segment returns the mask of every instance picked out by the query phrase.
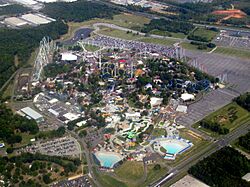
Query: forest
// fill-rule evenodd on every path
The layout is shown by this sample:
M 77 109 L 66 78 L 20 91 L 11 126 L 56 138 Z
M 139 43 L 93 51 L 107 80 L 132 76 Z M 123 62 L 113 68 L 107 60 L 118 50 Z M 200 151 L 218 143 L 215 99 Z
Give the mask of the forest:
M 119 12 L 119 11 L 115 9 L 111 8 L 106 5 L 101 5 L 97 3 L 93 2 L 80 0 L 76 2 L 70 3 L 63 2 L 53 3 L 46 4 L 44 9 L 43 10 L 44 13 L 56 19 L 60 20 L 69 21 L 80 22 L 88 20 L 94 18 L 112 18 L 114 14 L 120 13 Z
M 250 171 L 250 161 L 246 157 L 236 150 L 230 147 L 225 147 L 199 162 L 188 170 L 188 173 L 192 175 L 196 178 L 206 183 L 207 185 L 212 186 L 229 187 L 227 186 L 242 187 L 249 187 L 249 183 L 242 179 L 241 178 Z
M 22 139 L 21 133 L 28 132 L 26 133 L 34 134 L 38 133 L 39 130 L 37 125 L 35 121 L 33 120 L 28 120 L 27 118 L 19 116 L 20 115 L 13 114 L 13 112 L 4 105 L 2 103 L 0 106 L 0 130 L 1 128 L 0 135 L 0 139 L 7 143 L 12 145 L 16 143 L 20 143 L 22 140 Z
M 30 9 L 21 5 L 16 4 L 12 4 L 14 5 L 11 5 L 0 7 L 0 16 L 3 15 L 10 15 L 24 13 L 30 10 Z
M 250 112 L 250 92 L 248 92 L 240 96 L 233 100 L 236 102 L 236 103 Z
M 250 153 L 250 132 L 249 132 L 245 135 L 240 137 L 238 143 L 241 147 L 242 147 L 247 151 Z
M 39 46 L 39 42 L 41 41 L 44 36 L 48 36 L 53 39 L 57 39 L 61 35 L 65 34 L 68 29 L 67 25 L 61 21 L 53 22 L 49 24 L 36 27 L 32 28 L 27 28 L 18 30 L 6 29 L 0 29 L 0 64 L 1 62 L 0 71 L 0 87 L 5 83 L 16 70 L 26 64 L 31 54 L 35 49 L 35 48 Z
M 156 29 L 156 30 L 172 32 L 176 33 L 180 32 L 181 33 L 188 34 L 192 29 L 193 31 L 194 27 L 192 24 L 184 22 L 178 21 L 174 21 L 162 19 L 154 19 L 148 24 L 146 24 L 142 30 L 142 32 L 148 33 L 149 32 Z

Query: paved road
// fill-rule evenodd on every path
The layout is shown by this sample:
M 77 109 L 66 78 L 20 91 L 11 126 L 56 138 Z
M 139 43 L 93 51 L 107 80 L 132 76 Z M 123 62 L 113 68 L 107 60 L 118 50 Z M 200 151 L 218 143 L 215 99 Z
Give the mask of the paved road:
M 198 153 L 188 158 L 183 161 L 177 166 L 171 169 L 168 174 L 157 181 L 150 186 L 152 186 L 156 187 L 161 186 L 165 184 L 169 184 L 170 185 L 173 181 L 173 177 L 175 177 L 179 174 L 187 171 L 191 166 L 195 164 L 199 161 L 226 146 L 230 144 L 229 143 L 233 141 L 239 137 L 247 133 L 250 129 L 250 121 L 249 121 L 242 125 L 238 128 L 227 135 L 223 136 L 214 143 L 208 146 Z M 173 173 L 173 176 L 167 180 L 165 180 L 170 173 Z

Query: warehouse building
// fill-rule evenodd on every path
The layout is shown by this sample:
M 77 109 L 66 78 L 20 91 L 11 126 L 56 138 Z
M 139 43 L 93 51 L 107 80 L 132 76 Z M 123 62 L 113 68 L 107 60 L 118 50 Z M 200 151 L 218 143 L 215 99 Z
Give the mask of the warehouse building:
M 26 108 L 22 108 L 19 112 L 19 114 L 22 113 L 26 118 L 35 120 L 37 123 L 43 122 L 44 120 L 43 116 L 31 108 L 29 107 L 24 107 Z
M 5 18 L 4 20 L 5 24 L 17 27 L 21 27 L 29 24 L 28 23 L 28 22 L 25 21 L 19 18 L 15 17 L 8 17 L 10 18 Z
M 51 22 L 51 18 L 47 18 L 44 16 L 42 17 L 41 15 L 33 14 L 24 14 L 26 15 L 22 15 L 21 18 L 22 19 L 28 22 L 36 25 L 47 24 Z

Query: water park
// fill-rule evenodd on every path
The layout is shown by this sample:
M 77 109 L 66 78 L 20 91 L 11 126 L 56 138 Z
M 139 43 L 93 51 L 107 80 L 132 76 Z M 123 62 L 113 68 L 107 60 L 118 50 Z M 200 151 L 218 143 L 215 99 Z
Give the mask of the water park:
M 95 153 L 94 152 L 95 159 L 100 166 L 107 169 L 111 169 L 115 167 L 119 162 L 123 160 L 123 156 L 118 153 L 112 152 L 103 151 L 99 151 Z
M 168 138 L 164 138 L 156 140 L 154 144 L 153 145 L 155 151 L 162 155 L 164 155 L 164 159 L 174 160 L 178 154 L 180 154 L 184 152 L 193 146 L 193 144 L 188 140 L 182 139 L 184 138 L 176 137 L 166 137 Z

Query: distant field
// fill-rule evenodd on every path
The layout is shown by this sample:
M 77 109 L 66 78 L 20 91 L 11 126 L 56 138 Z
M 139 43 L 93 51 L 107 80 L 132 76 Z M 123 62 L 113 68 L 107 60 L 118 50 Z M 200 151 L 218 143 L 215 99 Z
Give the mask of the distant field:
M 187 42 L 183 42 L 182 44 L 181 42 L 181 46 L 185 49 L 191 50 L 195 50 L 199 51 L 208 52 L 212 50 L 213 49 L 208 48 L 203 50 L 198 49 L 198 46 L 196 45 L 192 45 L 192 44 Z
M 202 120 L 214 122 L 219 124 L 223 127 L 228 128 L 230 132 L 239 126 L 248 119 L 249 119 L 250 116 L 247 110 L 244 109 L 235 103 L 233 102 L 218 110 L 206 117 Z M 195 124 L 194 123 L 193 127 L 197 128 L 202 131 L 206 133 L 211 136 L 218 136 L 219 134 L 208 129 L 201 127 L 199 127 L 199 122 Z M 233 113 L 235 113 L 236 118 L 235 119 Z
M 200 37 L 206 38 L 208 42 L 213 40 L 216 36 L 218 33 L 219 32 L 217 32 L 203 28 L 198 28 L 194 30 L 192 34 L 195 36 Z
M 69 22 L 67 23 L 69 27 L 68 33 L 61 37 L 61 39 L 66 40 L 72 37 L 73 37 L 75 31 L 82 27 L 93 27 L 91 26 L 95 23 L 111 23 L 119 26 L 137 30 L 145 24 L 149 23 L 150 21 L 150 19 L 144 17 L 131 14 L 125 14 L 126 13 L 122 14 L 116 15 L 112 18 L 114 19 L 104 19 L 96 18 L 88 21 L 80 22 Z
M 250 52 L 247 50 L 241 49 L 231 48 L 223 47 L 219 47 L 213 52 L 216 53 L 222 54 L 228 56 L 243 58 L 248 59 L 250 58 Z
M 142 162 L 132 161 L 127 161 L 124 163 L 116 169 L 115 168 L 115 173 L 118 177 L 127 181 L 131 181 L 132 183 L 137 181 L 138 180 L 143 177 L 144 170 L 143 168 L 143 164 Z
M 87 51 L 89 51 L 93 52 L 101 48 L 98 47 L 93 45 L 88 45 L 88 44 L 84 46 Z
M 97 32 L 100 34 L 113 37 L 129 40 L 136 40 L 142 37 L 142 36 L 132 33 L 128 33 L 125 31 L 115 29 L 111 28 L 103 27 Z
M 165 31 L 156 30 L 152 30 L 151 32 L 150 30 L 150 34 L 153 34 L 158 35 L 171 37 L 176 38 L 184 39 L 186 36 L 184 33 L 176 33 Z

